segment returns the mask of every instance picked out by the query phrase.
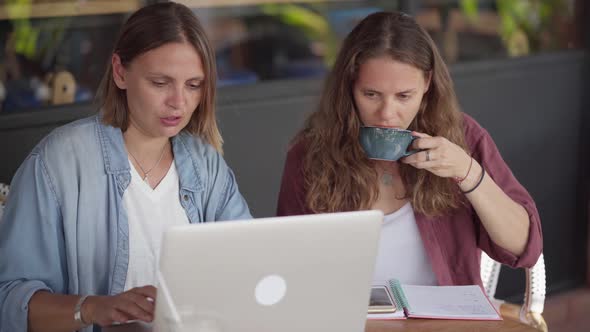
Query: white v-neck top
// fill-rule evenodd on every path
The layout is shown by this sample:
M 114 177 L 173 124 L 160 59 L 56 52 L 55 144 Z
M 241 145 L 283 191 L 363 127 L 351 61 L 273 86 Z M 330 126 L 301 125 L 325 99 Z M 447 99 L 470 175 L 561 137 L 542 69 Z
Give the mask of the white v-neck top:
M 131 181 L 123 196 L 123 205 L 128 214 L 129 237 L 129 261 L 124 290 L 147 285 L 156 285 L 156 274 L 162 237 L 166 228 L 175 225 L 181 225 L 190 223 L 180 203 L 179 194 L 179 178 L 174 161 L 172 163 L 167 173 L 156 188 L 152 189 L 141 177 L 130 161 L 131 166 Z
M 379 246 L 373 282 L 377 285 L 389 285 L 388 280 L 395 278 L 404 284 L 421 285 L 437 285 L 436 277 L 433 271 L 418 229 L 413 209 L 409 201 L 400 209 L 390 214 L 385 216 L 381 231 Z

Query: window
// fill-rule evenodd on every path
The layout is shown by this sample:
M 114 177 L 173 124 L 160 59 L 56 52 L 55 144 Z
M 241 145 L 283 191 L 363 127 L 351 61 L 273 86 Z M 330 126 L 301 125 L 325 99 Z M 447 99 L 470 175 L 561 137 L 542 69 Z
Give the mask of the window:
M 0 115 L 29 110 L 42 110 L 52 105 L 87 102 L 93 99 L 104 70 L 115 37 L 128 13 L 140 8 L 142 2 L 138 0 L 87 0 L 83 1 L 61 0 L 46 1 L 26 0 L 6 0 L 0 6 L 0 68 Z
M 448 63 L 528 55 L 542 52 L 582 47 L 576 24 L 576 0 L 343 0 L 305 1 L 267 0 L 180 0 L 195 11 L 205 27 L 216 51 L 220 87 L 272 80 L 322 77 L 331 66 L 342 40 L 357 22 L 369 14 L 381 10 L 402 10 L 416 17 L 417 21 L 431 34 Z M 107 63 L 117 33 L 129 13 L 152 1 L 148 0 L 5 0 L 0 7 L 0 116 L 17 112 L 50 110 L 53 105 L 88 102 L 93 99 Z

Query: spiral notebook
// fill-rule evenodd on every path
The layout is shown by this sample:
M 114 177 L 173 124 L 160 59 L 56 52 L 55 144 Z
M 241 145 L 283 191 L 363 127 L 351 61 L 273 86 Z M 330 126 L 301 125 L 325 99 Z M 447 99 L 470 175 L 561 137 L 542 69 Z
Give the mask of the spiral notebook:
M 377 314 L 369 314 L 367 319 L 387 320 L 394 319 L 417 318 L 440 319 L 473 320 L 502 320 L 502 319 L 495 308 L 484 293 L 481 287 L 477 285 L 455 286 L 429 286 L 407 285 L 401 284 L 397 279 L 391 279 L 389 284 L 397 309 L 395 313 Z

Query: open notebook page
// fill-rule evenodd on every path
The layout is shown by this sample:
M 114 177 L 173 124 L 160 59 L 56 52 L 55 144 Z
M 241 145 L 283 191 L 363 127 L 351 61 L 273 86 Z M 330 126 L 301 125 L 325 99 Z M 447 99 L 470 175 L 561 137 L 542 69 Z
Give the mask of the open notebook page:
M 458 319 L 467 319 L 502 320 L 479 286 L 475 285 L 459 286 L 429 286 L 401 285 L 409 305 L 408 312 L 408 317 L 425 318 Z

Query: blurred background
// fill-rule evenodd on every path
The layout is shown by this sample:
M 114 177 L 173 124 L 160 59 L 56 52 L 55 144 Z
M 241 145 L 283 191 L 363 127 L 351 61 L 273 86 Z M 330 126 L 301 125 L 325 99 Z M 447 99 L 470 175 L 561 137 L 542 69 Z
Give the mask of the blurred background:
M 449 64 L 492 59 L 527 56 L 539 53 L 582 48 L 581 32 L 576 23 L 576 1 L 560 0 L 438 0 L 418 1 L 374 0 L 319 1 L 219 0 L 214 1 L 185 0 L 179 1 L 194 9 L 205 25 L 215 47 L 219 69 L 219 86 L 243 85 L 272 80 L 287 80 L 320 77 L 330 68 L 342 39 L 360 19 L 373 12 L 383 10 L 401 10 L 411 13 L 428 31 L 437 43 Z M 147 0 L 3 0 L 0 9 L 0 83 L 3 87 L 0 97 L 1 115 L 17 112 L 51 110 L 43 107 L 59 104 L 89 102 L 94 96 L 118 30 L 129 13 L 151 2 Z M 71 89 L 65 93 L 54 88 L 55 81 L 70 83 Z
M 588 227 L 588 177 L 590 144 L 588 106 L 588 39 L 590 28 L 587 0 L 346 0 L 342 1 L 220 0 L 182 0 L 202 21 L 215 48 L 219 75 L 218 113 L 220 126 L 225 140 L 225 157 L 236 174 L 240 188 L 256 217 L 273 216 L 284 159 L 291 138 L 300 129 L 307 114 L 314 110 L 324 75 L 329 71 L 342 40 L 357 22 L 370 13 L 383 10 L 401 10 L 413 16 L 432 36 L 450 67 L 462 108 L 488 129 L 514 173 L 536 200 L 544 228 L 548 301 L 545 314 L 551 328 L 562 331 L 581 330 L 590 323 Z M 0 0 L 0 183 L 9 183 L 18 166 L 38 141 L 55 127 L 96 112 L 93 99 L 120 27 L 131 12 L 156 1 L 144 0 Z M 497 297 L 521 303 L 525 281 L 524 272 L 504 268 L 500 277 Z

